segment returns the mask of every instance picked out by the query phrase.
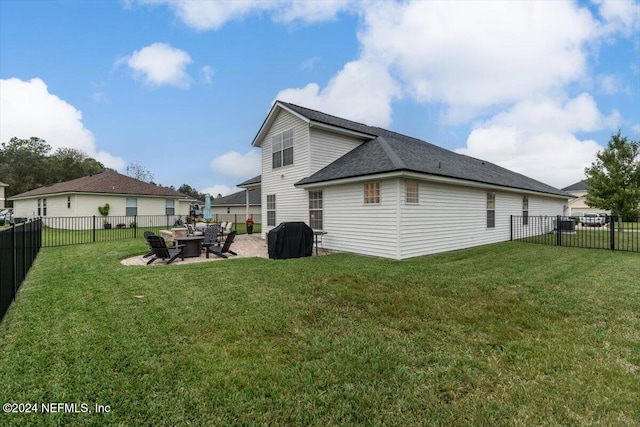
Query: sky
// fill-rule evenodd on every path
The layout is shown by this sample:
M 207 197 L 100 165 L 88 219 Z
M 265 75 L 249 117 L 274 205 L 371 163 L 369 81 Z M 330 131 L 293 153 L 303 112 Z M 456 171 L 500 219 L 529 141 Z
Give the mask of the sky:
M 640 140 L 640 2 L 621 0 L 561 1 L 298 1 L 64 0 L 0 0 L 0 142 L 39 136 L 52 146 L 77 148 L 106 165 L 125 174 L 127 165 L 139 165 L 151 173 L 154 182 L 166 186 L 189 185 L 203 193 L 227 195 L 239 190 L 235 185 L 260 173 L 260 151 L 250 145 L 276 99 L 412 136 L 453 151 L 490 161 L 561 189 L 585 178 L 584 170 L 618 130 L 632 140 Z

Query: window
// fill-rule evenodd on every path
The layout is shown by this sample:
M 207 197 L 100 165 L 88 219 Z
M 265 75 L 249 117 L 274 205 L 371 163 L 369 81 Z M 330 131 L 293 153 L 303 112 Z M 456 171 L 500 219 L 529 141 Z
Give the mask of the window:
M 67 208 L 70 209 L 71 207 L 71 198 L 69 195 L 67 198 Z
M 487 205 L 487 228 L 495 228 L 495 192 L 487 192 L 486 207 Z
M 173 199 L 166 199 L 165 204 L 165 213 L 167 216 L 174 215 L 175 215 L 175 200 Z
M 410 204 L 419 204 L 419 186 L 418 181 L 408 180 L 405 183 L 405 203 Z
M 47 216 L 47 200 L 46 198 L 41 200 L 44 202 L 42 203 L 43 211 L 42 216 Z
M 528 196 L 523 196 L 522 199 L 522 225 L 528 225 L 528 221 L 529 205 Z
M 364 183 L 364 204 L 380 204 L 380 182 L 375 182 L 373 183 Z
M 267 226 L 275 226 L 276 224 L 276 195 L 267 195 Z
M 293 130 L 288 130 L 272 137 L 272 167 L 273 169 L 293 164 Z
M 137 214 L 137 198 L 126 198 L 126 210 L 125 215 L 128 216 L 136 216 Z
M 41 210 L 41 205 L 42 199 L 38 199 L 37 202 L 37 215 L 38 217 L 42 215 Z
M 310 227 L 317 230 L 321 230 L 323 227 L 323 191 L 309 191 L 309 223 Z

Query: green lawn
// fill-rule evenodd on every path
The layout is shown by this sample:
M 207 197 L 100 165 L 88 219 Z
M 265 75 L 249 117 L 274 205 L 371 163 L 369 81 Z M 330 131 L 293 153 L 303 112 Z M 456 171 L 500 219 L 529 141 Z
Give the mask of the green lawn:
M 184 265 L 124 267 L 118 260 L 146 250 L 142 239 L 43 249 L 0 329 L 0 400 L 4 402 L 59 402 L 109 406 L 110 413 L 0 414 L 1 425 L 345 425 L 639 425 L 640 419 L 640 254 L 565 248 L 512 242 L 403 261 L 394 261 L 343 254 L 292 260 L 243 259 Z

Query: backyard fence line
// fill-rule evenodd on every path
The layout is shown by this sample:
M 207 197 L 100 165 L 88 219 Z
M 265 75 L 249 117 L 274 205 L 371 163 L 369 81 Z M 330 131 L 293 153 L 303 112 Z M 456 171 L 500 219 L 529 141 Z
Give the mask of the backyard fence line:
M 511 240 L 525 242 L 569 247 L 626 251 L 640 253 L 640 221 L 639 217 L 627 218 L 621 218 L 613 216 L 606 217 L 605 223 L 596 225 L 581 224 L 579 218 L 560 216 L 511 216 Z
M 48 247 L 65 246 L 69 245 L 121 240 L 142 237 L 144 231 L 151 231 L 158 235 L 161 229 L 171 229 L 177 227 L 184 227 L 184 223 L 192 223 L 205 222 L 205 220 L 182 215 L 150 215 L 116 216 L 108 216 L 62 217 L 41 217 L 42 223 L 42 247 Z M 237 214 L 219 214 L 211 216 L 210 223 L 233 222 L 232 228 L 240 233 L 245 233 L 245 215 Z M 252 215 L 256 225 L 260 223 L 260 215 Z
M 42 245 L 42 222 L 40 218 L 29 221 L 15 224 L 8 228 L 0 230 L 0 320 L 2 320 L 7 310 L 15 299 L 16 295 L 35 259 Z

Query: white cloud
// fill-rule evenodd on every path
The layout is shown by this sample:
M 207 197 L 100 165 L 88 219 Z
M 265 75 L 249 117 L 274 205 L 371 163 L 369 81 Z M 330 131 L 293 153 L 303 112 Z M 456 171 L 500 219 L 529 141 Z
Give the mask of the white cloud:
M 211 161 L 211 170 L 216 173 L 241 178 L 245 178 L 247 179 L 260 174 L 262 162 L 261 153 L 257 150 L 251 150 L 244 154 L 233 151 L 225 153 Z
M 355 61 L 346 64 L 340 72 L 322 90 L 317 84 L 313 83 L 299 89 L 294 88 L 282 90 L 277 94 L 276 99 L 289 102 L 325 112 L 356 121 L 378 126 L 388 126 L 391 122 L 391 102 L 392 98 L 399 95 L 399 89 L 385 67 L 364 61 Z
M 215 71 L 211 66 L 207 65 L 206 65 L 201 68 L 200 75 L 200 81 L 203 83 L 208 85 L 213 83 L 213 76 L 215 72 Z
M 190 55 L 185 51 L 175 48 L 168 44 L 158 42 L 134 52 L 130 56 L 120 59 L 116 65 L 125 63 L 133 70 L 136 77 L 142 80 L 147 84 L 151 86 L 173 86 L 186 89 L 190 87 L 191 79 L 187 73 L 186 68 L 192 61 Z
M 240 191 L 238 188 L 235 188 L 224 185 L 215 185 L 213 186 L 204 188 L 198 191 L 204 194 L 208 193 L 215 199 L 219 194 L 225 196 Z
M 29 81 L 25 81 L 15 78 L 10 79 L 0 79 L 0 112 L 0 141 L 7 142 L 13 137 L 27 139 L 33 136 L 46 140 L 53 150 L 63 147 L 74 148 L 80 150 L 111 168 L 122 169 L 125 165 L 124 160 L 96 147 L 94 135 L 82 124 L 82 113 L 74 107 L 54 94 L 49 93 L 47 86 L 41 79 L 35 78 Z
M 592 97 L 586 93 L 571 99 L 561 100 L 548 98 L 523 101 L 515 105 L 509 110 L 499 114 L 487 121 L 476 125 L 468 137 L 466 148 L 456 150 L 457 152 L 490 161 L 512 170 L 558 187 L 563 187 L 584 178 L 584 168 L 595 160 L 595 154 L 604 148 L 592 140 L 580 140 L 573 133 L 615 129 L 619 124 L 619 115 L 615 110 L 608 116 L 602 115 Z
M 165 5 L 173 10 L 176 15 L 189 27 L 202 31 L 219 29 L 229 21 L 240 20 L 248 16 L 263 13 L 268 13 L 274 21 L 289 23 L 297 21 L 307 23 L 311 23 L 333 19 L 340 11 L 350 8 L 355 2 L 351 0 L 330 0 L 316 1 L 298 0 L 276 1 L 253 0 L 233 1 L 201 1 L 179 0 L 138 0 L 137 3 L 155 5 Z M 137 2 L 132 0 L 125 3 L 128 6 Z
M 637 31 L 640 26 L 640 4 L 634 1 L 622 0 L 593 0 L 599 7 L 599 11 L 604 20 L 602 27 L 602 31 L 606 34 L 619 32 L 625 35 L 629 35 Z

